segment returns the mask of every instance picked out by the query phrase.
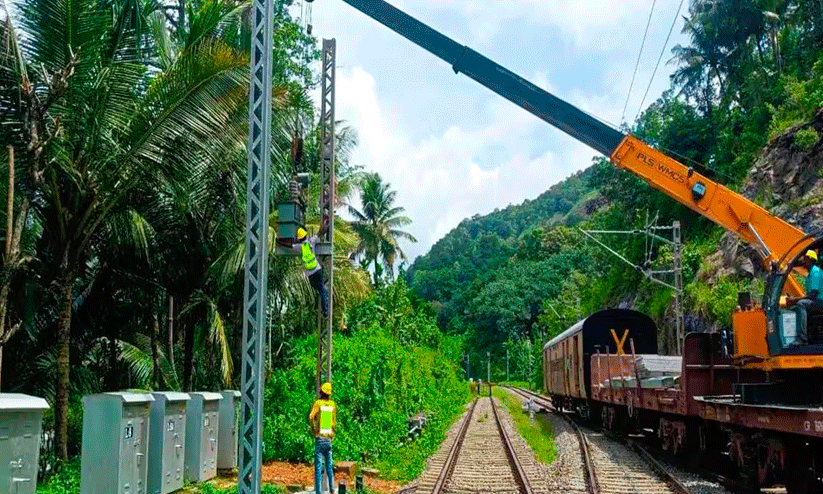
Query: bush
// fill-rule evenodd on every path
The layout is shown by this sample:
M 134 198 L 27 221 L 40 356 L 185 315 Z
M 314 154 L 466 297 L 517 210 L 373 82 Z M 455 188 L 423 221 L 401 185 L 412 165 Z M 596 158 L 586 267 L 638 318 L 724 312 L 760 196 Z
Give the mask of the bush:
M 815 129 L 811 128 L 807 128 L 798 131 L 795 135 L 794 140 L 795 144 L 801 149 L 807 151 L 812 149 L 816 145 L 819 140 L 819 136 Z
M 407 288 L 400 282 L 381 291 L 371 300 L 352 310 L 349 315 L 349 334 L 336 333 L 333 350 L 334 399 L 338 405 L 338 423 L 334 446 L 335 460 L 356 460 L 374 464 L 379 460 L 391 458 L 391 462 L 381 463 L 383 475 L 401 479 L 409 478 L 421 470 L 426 457 L 435 451 L 449 426 L 469 398 L 458 362 L 462 346 L 461 338 L 440 334 L 431 316 L 414 310 L 409 303 Z M 294 343 L 288 367 L 273 371 L 266 386 L 264 428 L 264 460 L 312 461 L 313 443 L 307 420 L 314 397 L 317 339 L 313 334 Z M 407 418 L 422 411 L 429 417 L 424 433 L 413 443 L 406 443 Z M 395 465 L 389 473 L 385 471 L 389 464 Z
M 37 489 L 37 494 L 76 494 L 80 492 L 80 457 L 75 457 L 60 468 L 41 485 Z

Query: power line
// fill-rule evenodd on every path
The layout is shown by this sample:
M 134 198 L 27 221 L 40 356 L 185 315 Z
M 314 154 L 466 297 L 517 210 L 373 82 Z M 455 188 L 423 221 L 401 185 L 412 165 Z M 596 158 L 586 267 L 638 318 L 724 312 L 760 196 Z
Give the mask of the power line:
M 630 85 L 623 111 L 621 118 L 621 123 L 625 118 L 625 114 L 634 82 L 636 77 L 644 47 L 647 36 L 649 30 L 653 12 L 656 4 L 656 0 L 653 0 L 644 34 L 642 40 L 640 50 L 638 55 L 636 64 Z
M 661 51 L 661 53 L 658 59 L 646 90 L 645 92 L 636 116 L 635 121 L 638 119 L 653 81 L 654 77 L 655 76 L 669 41 L 675 25 L 679 16 L 680 11 L 685 0 L 681 0 L 680 4 L 676 12 L 668 34 Z

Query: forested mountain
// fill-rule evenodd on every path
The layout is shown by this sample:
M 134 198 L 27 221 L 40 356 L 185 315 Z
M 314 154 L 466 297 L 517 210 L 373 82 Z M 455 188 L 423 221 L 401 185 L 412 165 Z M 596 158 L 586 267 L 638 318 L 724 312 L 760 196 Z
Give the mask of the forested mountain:
M 505 350 L 518 349 L 518 377 L 538 378 L 535 365 L 528 372 L 529 347 L 533 358 L 544 341 L 587 314 L 609 306 L 623 305 L 649 313 L 660 324 L 662 348 L 672 351 L 672 290 L 649 282 L 637 268 L 624 262 L 568 224 L 594 230 L 643 230 L 651 224 L 670 225 L 676 220 L 683 225 L 686 330 L 706 330 L 727 324 L 739 290 L 762 293 L 760 260 L 752 249 L 742 248 L 733 236 L 664 196 L 637 178 L 599 159 L 594 165 L 532 201 L 464 221 L 412 265 L 407 274 L 411 288 L 437 311 L 441 328 L 468 335 L 473 360 L 484 362 L 489 351 L 499 379 Z M 821 226 L 821 165 L 823 117 L 815 114 L 823 107 L 823 4 L 815 0 L 692 0 L 683 29 L 690 43 L 673 48 L 670 62 L 676 66 L 669 89 L 631 125 L 630 131 L 641 139 L 760 204 L 806 230 Z M 602 236 L 603 242 L 634 264 L 654 269 L 672 269 L 672 248 L 641 234 Z
M 527 200 L 519 205 L 512 205 L 484 216 L 476 215 L 463 221 L 448 234 L 436 243 L 428 253 L 416 259 L 407 274 L 416 292 L 428 300 L 435 300 L 447 304 L 480 274 L 496 269 L 507 262 L 512 255 L 520 250 L 525 254 L 536 246 L 521 238 L 525 232 L 541 226 L 570 225 L 576 224 L 584 219 L 595 205 L 591 200 L 593 190 L 588 183 L 593 172 L 589 169 L 575 174 L 555 185 L 533 200 Z

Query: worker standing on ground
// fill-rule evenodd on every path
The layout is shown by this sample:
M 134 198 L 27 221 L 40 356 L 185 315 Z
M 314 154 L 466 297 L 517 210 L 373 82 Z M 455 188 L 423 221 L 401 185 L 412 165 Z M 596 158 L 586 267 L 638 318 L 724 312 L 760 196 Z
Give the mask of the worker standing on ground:
M 332 456 L 332 441 L 336 428 L 336 405 L 330 398 L 332 391 L 331 383 L 326 382 L 320 387 L 319 398 L 314 403 L 308 418 L 313 433 L 315 437 L 315 494 L 321 494 L 322 484 L 322 466 L 324 461 L 328 480 L 330 493 L 336 494 L 334 480 Z
M 296 251 L 300 253 L 303 265 L 304 271 L 314 289 L 319 293 L 321 309 L 324 317 L 328 317 L 329 298 L 323 278 L 322 270 L 315 254 L 318 237 L 315 235 L 308 236 L 307 231 L 302 227 L 297 229 L 297 242 L 291 247 Z

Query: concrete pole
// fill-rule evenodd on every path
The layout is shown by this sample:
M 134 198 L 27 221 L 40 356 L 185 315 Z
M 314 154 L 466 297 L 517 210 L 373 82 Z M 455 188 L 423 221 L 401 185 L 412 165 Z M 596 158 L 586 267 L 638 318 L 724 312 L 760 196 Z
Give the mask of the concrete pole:
M 487 382 L 491 383 L 490 374 L 490 352 L 487 352 Z

